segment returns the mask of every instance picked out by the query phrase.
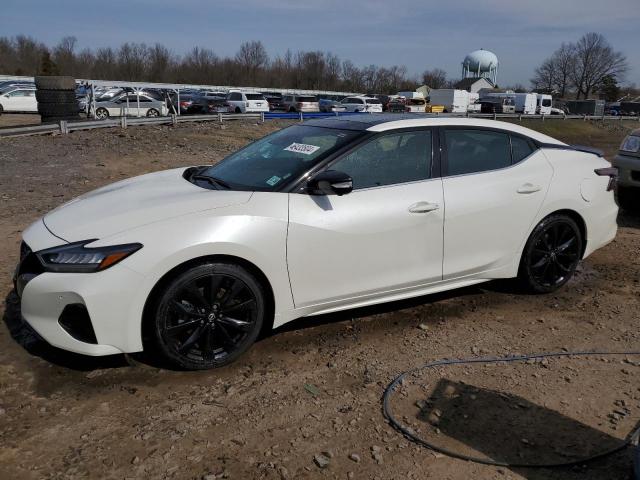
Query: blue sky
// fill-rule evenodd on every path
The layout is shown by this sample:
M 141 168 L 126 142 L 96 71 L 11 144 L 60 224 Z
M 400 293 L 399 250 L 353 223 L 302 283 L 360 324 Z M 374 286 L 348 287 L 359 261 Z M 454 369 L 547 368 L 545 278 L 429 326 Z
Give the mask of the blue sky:
M 2 0 L 0 19 L 0 36 L 28 34 L 52 46 L 67 34 L 77 37 L 79 48 L 90 47 L 117 46 L 126 41 L 162 43 L 176 53 L 182 53 L 197 45 L 211 48 L 219 55 L 233 55 L 242 41 L 261 40 L 272 57 L 289 49 L 330 51 L 359 65 L 406 65 L 410 73 L 417 74 L 428 68 L 441 67 L 453 78 L 460 76 L 460 64 L 466 53 L 479 48 L 494 51 L 500 60 L 498 82 L 503 85 L 518 83 L 528 84 L 535 67 L 564 41 L 574 41 L 589 30 L 604 34 L 615 48 L 627 56 L 631 68 L 626 80 L 640 85 L 640 0 L 487 0 L 481 1 L 355 0 L 183 0 L 168 2 L 161 0 L 111 0 L 107 2 L 82 2 L 66 0 Z

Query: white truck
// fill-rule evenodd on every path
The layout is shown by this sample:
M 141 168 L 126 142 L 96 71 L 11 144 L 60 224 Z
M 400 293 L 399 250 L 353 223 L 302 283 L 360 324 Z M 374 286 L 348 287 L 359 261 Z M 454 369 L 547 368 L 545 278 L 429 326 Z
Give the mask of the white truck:
M 444 112 L 449 113 L 465 113 L 468 111 L 470 103 L 470 94 L 467 90 L 449 89 L 432 89 L 429 96 L 431 105 L 442 105 L 444 108 Z
M 516 113 L 521 113 L 527 115 L 536 115 L 538 102 L 537 94 L 533 93 L 487 93 L 485 97 L 502 98 L 512 98 L 515 105 Z
M 541 115 L 550 115 L 552 112 L 552 96 L 548 94 L 537 94 L 537 113 Z

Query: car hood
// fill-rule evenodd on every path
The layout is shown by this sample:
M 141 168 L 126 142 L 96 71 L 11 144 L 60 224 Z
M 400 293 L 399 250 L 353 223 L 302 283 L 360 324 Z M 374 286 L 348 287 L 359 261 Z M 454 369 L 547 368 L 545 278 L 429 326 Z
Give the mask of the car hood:
M 223 191 L 201 188 L 183 179 L 184 168 L 180 168 L 143 175 L 108 185 L 80 196 L 46 214 L 43 219 L 46 226 L 52 233 L 61 239 L 70 242 L 92 239 L 100 239 L 144 225 L 196 212 L 245 203 L 251 198 L 252 192 L 242 191 Z

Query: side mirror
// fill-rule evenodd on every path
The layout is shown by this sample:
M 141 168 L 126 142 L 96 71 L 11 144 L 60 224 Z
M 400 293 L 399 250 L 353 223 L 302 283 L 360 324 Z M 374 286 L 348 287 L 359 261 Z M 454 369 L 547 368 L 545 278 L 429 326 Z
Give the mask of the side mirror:
M 329 195 L 334 194 L 340 196 L 350 193 L 353 189 L 353 182 L 351 177 L 347 174 L 343 172 L 331 170 L 327 170 L 317 174 L 308 181 L 307 185 L 307 189 L 309 193 L 317 195 Z

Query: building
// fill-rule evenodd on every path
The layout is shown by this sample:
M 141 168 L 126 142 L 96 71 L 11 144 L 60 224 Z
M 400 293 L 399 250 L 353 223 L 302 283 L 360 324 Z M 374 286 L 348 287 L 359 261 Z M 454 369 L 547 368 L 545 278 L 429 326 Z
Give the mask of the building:
M 470 77 L 463 79 L 456 84 L 454 88 L 461 90 L 466 90 L 472 93 L 479 93 L 480 90 L 487 89 L 493 90 L 495 86 L 491 80 L 487 78 L 483 77 L 477 78 Z

